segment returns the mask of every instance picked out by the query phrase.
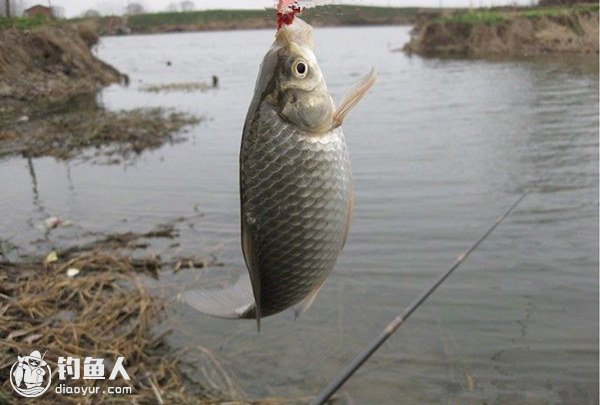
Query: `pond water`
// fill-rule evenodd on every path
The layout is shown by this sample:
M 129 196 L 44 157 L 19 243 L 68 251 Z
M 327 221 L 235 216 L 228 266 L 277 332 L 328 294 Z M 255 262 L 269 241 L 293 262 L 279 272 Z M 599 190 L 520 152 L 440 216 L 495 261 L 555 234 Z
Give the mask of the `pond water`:
M 330 279 L 311 309 L 295 322 L 288 312 L 265 320 L 259 334 L 253 321 L 226 321 L 203 316 L 182 303 L 171 304 L 164 324 L 174 329 L 169 339 L 175 347 L 203 346 L 212 351 L 250 397 L 315 395 L 340 368 L 348 363 L 383 327 L 457 258 L 526 189 L 534 190 L 518 208 L 342 389 L 355 403 L 525 402 L 530 403 L 598 403 L 598 58 L 568 57 L 522 60 L 473 60 L 427 59 L 393 51 L 407 42 L 409 27 L 362 27 L 316 29 L 317 55 L 334 99 L 338 101 L 346 88 L 375 65 L 379 73 L 379 82 L 344 123 L 355 175 L 355 217 L 349 240 Z M 260 62 L 272 39 L 273 31 L 261 30 L 102 38 L 97 55 L 131 77 L 130 88 L 113 86 L 100 93 L 99 102 L 111 109 L 165 106 L 206 118 L 202 123 L 189 129 L 186 142 L 170 144 L 118 166 L 39 159 L 5 158 L 0 160 L 1 234 L 25 254 L 72 242 L 74 233 L 81 237 L 124 230 L 145 231 L 164 221 L 204 214 L 182 227 L 177 254 L 215 254 L 224 266 L 164 275 L 157 286 L 171 296 L 245 270 L 239 242 L 238 155 L 241 131 Z M 143 85 L 209 81 L 214 74 L 220 78 L 220 88 L 203 92 L 143 92 Z M 58 231 L 45 240 L 38 224 L 51 214 L 72 220 L 75 229 Z

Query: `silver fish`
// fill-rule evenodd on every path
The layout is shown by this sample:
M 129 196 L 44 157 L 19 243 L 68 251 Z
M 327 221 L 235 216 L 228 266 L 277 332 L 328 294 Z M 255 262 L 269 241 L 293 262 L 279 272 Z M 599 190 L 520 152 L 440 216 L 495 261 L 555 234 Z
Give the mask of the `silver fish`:
M 234 285 L 225 290 L 191 291 L 185 294 L 186 301 L 200 311 L 217 317 L 256 319 L 260 330 L 260 319 L 295 306 L 297 316 L 311 305 L 332 269 L 346 241 L 353 211 L 353 198 L 350 159 L 341 127 L 344 118 L 376 81 L 377 76 L 373 70 L 347 91 L 339 107 L 335 107 L 314 53 L 312 27 L 297 17 L 291 25 L 285 25 L 277 32 L 275 41 L 263 60 L 244 126 L 240 155 L 240 188 L 242 249 L 249 276 L 243 277 Z

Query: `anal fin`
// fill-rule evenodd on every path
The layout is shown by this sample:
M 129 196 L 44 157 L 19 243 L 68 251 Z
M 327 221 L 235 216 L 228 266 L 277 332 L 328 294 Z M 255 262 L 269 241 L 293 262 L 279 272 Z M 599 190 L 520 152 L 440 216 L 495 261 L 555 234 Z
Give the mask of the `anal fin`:
M 296 306 L 294 310 L 295 319 L 298 319 L 302 313 L 303 313 L 312 305 L 318 294 L 324 285 L 324 280 L 320 285 L 314 290 L 303 300 L 298 304 Z
M 183 296 L 183 300 L 198 311 L 215 317 L 232 319 L 243 318 L 254 318 L 254 299 L 250 280 L 247 274 L 240 277 L 234 284 L 223 289 L 191 290 L 184 292 Z

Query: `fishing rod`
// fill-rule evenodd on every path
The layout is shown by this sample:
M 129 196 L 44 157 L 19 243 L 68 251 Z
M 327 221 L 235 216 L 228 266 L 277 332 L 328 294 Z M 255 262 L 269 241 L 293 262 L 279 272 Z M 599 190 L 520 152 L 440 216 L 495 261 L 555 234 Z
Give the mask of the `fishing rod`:
M 354 358 L 352 362 L 335 377 L 312 401 L 310 405 L 322 405 L 350 379 L 355 372 L 374 354 L 387 339 L 395 333 L 398 329 L 411 315 L 418 308 L 423 304 L 426 300 L 480 245 L 517 207 L 527 196 L 531 194 L 532 190 L 528 189 L 521 194 L 513 203 L 486 231 L 471 247 L 458 257 L 454 263 L 446 272 L 442 274 L 425 290 L 400 314 L 390 322 L 376 338 L 371 341 L 365 349 Z M 539 183 L 547 177 L 552 166 L 550 165 L 538 179 Z M 574 134 L 566 145 L 565 150 L 569 147 L 577 136 Z

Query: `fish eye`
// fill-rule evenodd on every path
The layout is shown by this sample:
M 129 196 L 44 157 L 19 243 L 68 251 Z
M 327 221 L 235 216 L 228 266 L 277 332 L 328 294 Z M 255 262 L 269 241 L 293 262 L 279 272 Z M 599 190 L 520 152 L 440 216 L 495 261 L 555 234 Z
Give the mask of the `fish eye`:
M 293 63 L 292 68 L 292 73 L 298 78 L 303 78 L 307 76 L 308 70 L 308 65 L 304 60 L 300 59 L 298 59 Z

